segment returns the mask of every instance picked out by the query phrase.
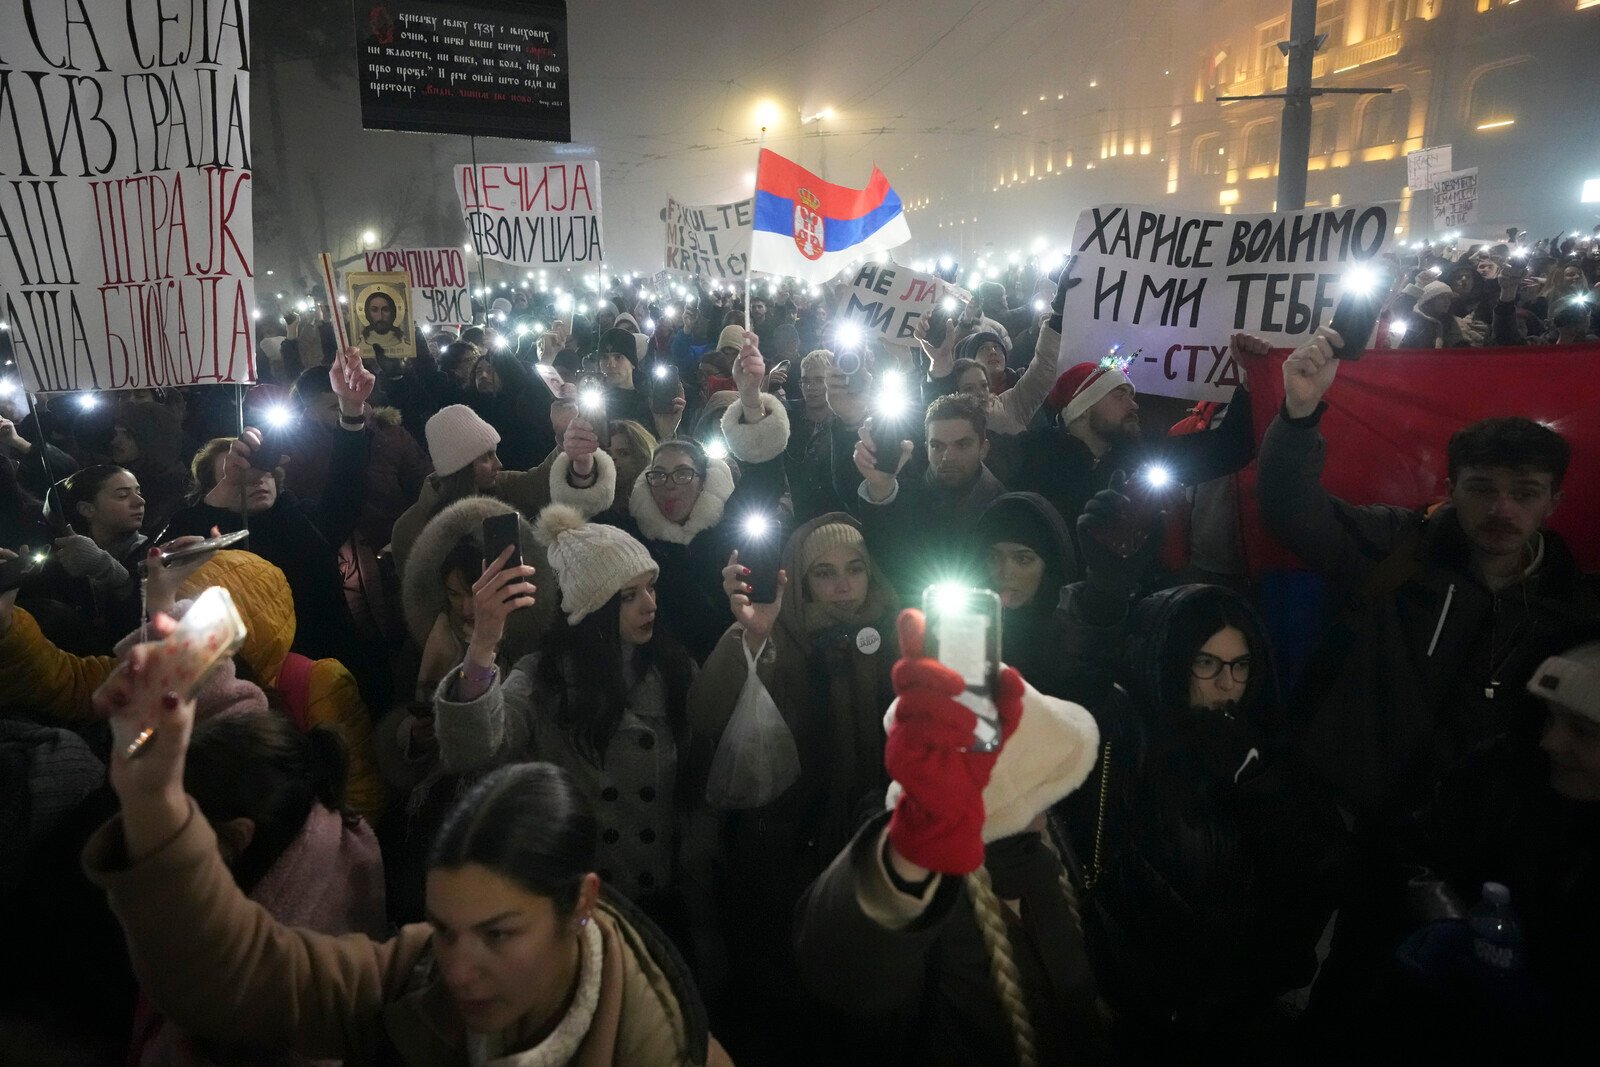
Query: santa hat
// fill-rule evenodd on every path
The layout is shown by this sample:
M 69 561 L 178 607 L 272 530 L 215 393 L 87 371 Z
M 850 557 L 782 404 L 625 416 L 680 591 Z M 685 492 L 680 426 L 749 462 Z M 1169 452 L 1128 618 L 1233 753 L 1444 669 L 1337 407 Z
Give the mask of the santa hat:
M 1101 399 L 1123 385 L 1133 388 L 1133 383 L 1119 366 L 1085 362 L 1072 367 L 1062 374 L 1052 389 L 1048 399 L 1051 405 L 1062 412 L 1062 423 L 1068 425 L 1084 414 Z
M 983 794 L 985 816 L 982 837 L 987 844 L 1023 832 L 1033 820 L 1083 784 L 1099 756 L 1100 734 L 1093 716 L 1083 706 L 1041 693 L 1025 680 L 1021 715 L 1014 734 L 1005 741 Z M 885 805 L 892 810 L 902 790 L 898 782 L 890 782 Z M 886 731 L 892 727 L 898 702 L 897 697 L 883 718 Z

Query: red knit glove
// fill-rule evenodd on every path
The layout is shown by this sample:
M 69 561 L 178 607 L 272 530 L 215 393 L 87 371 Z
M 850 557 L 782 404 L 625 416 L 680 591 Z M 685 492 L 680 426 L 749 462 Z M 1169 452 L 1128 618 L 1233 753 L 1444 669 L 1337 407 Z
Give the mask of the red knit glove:
M 925 625 L 922 612 L 906 608 L 897 619 L 902 657 L 891 673 L 898 704 L 885 747 L 885 767 L 903 790 L 887 829 L 891 845 L 905 859 L 921 867 L 949 875 L 966 875 L 984 863 L 982 832 L 985 819 L 983 793 L 1000 752 L 970 753 L 977 718 L 974 712 L 955 700 L 966 687 L 958 672 L 922 655 Z M 1002 744 L 1012 735 L 1021 717 L 1024 684 L 1013 667 L 1001 670 L 996 701 L 1003 728 Z

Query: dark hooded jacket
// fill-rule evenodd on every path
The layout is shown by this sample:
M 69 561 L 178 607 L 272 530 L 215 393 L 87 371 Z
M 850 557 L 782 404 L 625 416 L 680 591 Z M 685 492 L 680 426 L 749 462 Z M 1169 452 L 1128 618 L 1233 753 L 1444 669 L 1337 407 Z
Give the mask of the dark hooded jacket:
M 1332 602 L 1343 606 L 1315 653 L 1300 687 L 1296 750 L 1355 813 L 1391 822 L 1423 804 L 1435 783 L 1482 743 L 1517 726 L 1529 726 L 1515 702 L 1496 698 L 1497 690 L 1531 674 L 1548 637 L 1600 615 L 1600 593 L 1557 534 L 1542 531 L 1537 568 L 1523 580 L 1494 593 L 1472 572 L 1470 543 L 1452 506 L 1427 512 L 1383 505 L 1353 506 L 1330 495 L 1319 482 L 1327 448 L 1314 418 L 1290 421 L 1279 415 L 1262 443 L 1257 492 L 1267 529 L 1330 581 Z
M 1048 695 L 1064 697 L 1071 687 L 1063 652 L 1065 635 L 1059 608 L 1063 588 L 1080 577 L 1078 561 L 1064 521 L 1042 496 L 1032 493 L 1005 493 L 995 499 L 979 519 L 973 551 L 980 560 L 996 542 L 1007 541 L 1026 544 L 1040 554 L 1045 569 L 1038 588 L 1030 602 L 1016 609 L 1002 608 L 1002 654 L 1004 661 L 1018 670 L 1035 688 Z
M 1085 619 L 1077 586 L 1066 597 L 1067 667 L 1079 686 L 1070 698 L 1083 701 L 1101 725 L 1102 757 L 1089 781 L 1061 805 L 1089 890 L 1085 920 L 1092 959 L 1105 996 L 1122 1021 L 1125 1048 L 1148 1052 L 1183 1033 L 1226 1039 L 1256 1032 L 1279 995 L 1306 984 L 1316 971 L 1316 944 L 1335 902 L 1343 829 L 1331 804 L 1316 798 L 1275 746 L 1280 714 L 1270 647 L 1256 613 L 1238 594 L 1217 586 L 1189 585 L 1163 591 L 1140 602 L 1118 625 L 1099 626 Z M 1214 617 L 1223 611 L 1245 632 L 1253 663 L 1242 699 L 1228 710 L 1202 711 L 1188 708 L 1188 659 L 1213 633 Z
M 552 397 L 543 379 L 532 373 L 510 353 L 495 352 L 479 357 L 489 361 L 499 376 L 500 390 L 492 395 L 468 388 L 464 402 L 497 431 L 501 438 L 496 450 L 507 470 L 527 470 L 536 467 L 557 444 L 548 411 Z
M 143 532 L 152 536 L 164 529 L 174 513 L 184 505 L 193 488 L 193 479 L 180 454 L 183 445 L 182 426 L 176 414 L 165 405 L 148 402 L 133 402 L 120 406 L 115 422 L 123 426 L 139 448 L 138 458 L 125 466 L 138 478 L 140 493 L 146 503 Z

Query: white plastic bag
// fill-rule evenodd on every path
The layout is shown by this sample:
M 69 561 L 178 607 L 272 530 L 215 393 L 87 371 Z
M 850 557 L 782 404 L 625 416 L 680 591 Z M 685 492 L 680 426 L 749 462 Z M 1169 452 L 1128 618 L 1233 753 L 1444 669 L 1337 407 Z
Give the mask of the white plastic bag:
M 798 779 L 800 772 L 798 753 L 792 734 L 755 669 L 752 659 L 746 649 L 748 668 L 747 677 L 734 710 L 720 740 L 709 772 L 706 799 L 715 808 L 728 810 L 760 807 L 777 798 Z

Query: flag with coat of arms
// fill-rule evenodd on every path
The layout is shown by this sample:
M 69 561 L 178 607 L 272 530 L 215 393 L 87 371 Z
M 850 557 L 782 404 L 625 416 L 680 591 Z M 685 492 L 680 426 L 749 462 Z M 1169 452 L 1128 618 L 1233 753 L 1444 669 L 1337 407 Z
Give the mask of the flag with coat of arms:
M 831 184 L 778 154 L 764 149 L 760 154 L 756 184 L 750 259 L 751 270 L 796 277 L 811 283 L 827 282 L 852 260 L 897 247 L 911 239 L 901 200 L 879 168 L 874 167 L 866 187 L 859 190 Z

